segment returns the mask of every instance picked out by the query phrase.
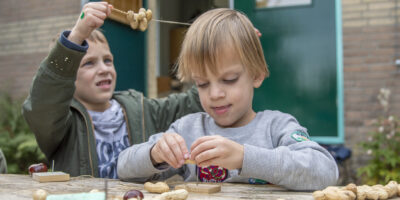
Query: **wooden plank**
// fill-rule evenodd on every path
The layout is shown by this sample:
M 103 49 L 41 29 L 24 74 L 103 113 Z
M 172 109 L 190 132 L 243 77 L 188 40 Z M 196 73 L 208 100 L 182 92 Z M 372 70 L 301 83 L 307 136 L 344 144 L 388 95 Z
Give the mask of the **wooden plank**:
M 69 181 L 70 179 L 70 175 L 66 173 L 62 172 L 41 172 L 37 173 L 33 173 L 32 175 L 32 179 L 42 183 L 43 182 L 58 182 Z
M 189 192 L 200 193 L 210 194 L 220 192 L 221 190 L 221 185 L 211 184 L 207 184 L 203 183 L 199 184 L 193 183 L 187 183 L 189 184 L 184 184 L 175 186 L 175 190 L 180 189 L 185 189 Z
M 89 192 L 94 189 L 101 191 L 104 191 L 105 179 L 97 178 L 88 178 L 88 176 L 73 177 L 67 182 L 49 182 L 41 183 L 34 180 L 28 175 L 0 174 L 0 199 L 25 200 L 32 200 L 32 193 L 38 189 L 43 189 L 47 191 L 49 195 L 60 194 L 85 193 Z M 249 199 L 276 200 L 280 198 L 287 200 L 313 200 L 312 191 L 307 192 L 291 191 L 278 186 L 270 185 L 258 185 L 234 183 L 221 183 L 221 191 L 216 193 L 209 194 L 203 193 L 190 193 L 187 200 L 207 200 L 211 199 L 216 200 Z M 151 193 L 145 191 L 143 183 L 124 182 L 116 179 L 108 179 L 108 198 L 115 197 L 121 197 L 128 191 L 133 189 L 140 190 L 144 195 L 146 199 L 151 199 L 160 195 Z M 185 182 L 179 181 L 167 181 L 168 185 L 173 188 L 176 185 L 180 185 L 185 184 Z M 390 200 L 400 200 L 400 197 L 390 198 Z M 189 184 L 195 184 L 197 183 L 191 182 Z

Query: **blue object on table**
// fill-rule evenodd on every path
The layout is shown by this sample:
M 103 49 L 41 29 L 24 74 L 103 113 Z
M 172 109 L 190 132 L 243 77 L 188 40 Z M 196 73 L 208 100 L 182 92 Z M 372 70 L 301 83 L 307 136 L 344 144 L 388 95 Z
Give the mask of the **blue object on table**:
M 82 193 L 68 194 L 50 195 L 48 196 L 46 200 L 105 200 L 105 193 L 103 192 L 96 192 L 94 193 Z
M 352 151 L 348 148 L 347 148 L 342 145 L 320 145 L 322 146 L 325 148 L 326 148 L 336 161 L 340 163 L 346 160 L 351 157 Z

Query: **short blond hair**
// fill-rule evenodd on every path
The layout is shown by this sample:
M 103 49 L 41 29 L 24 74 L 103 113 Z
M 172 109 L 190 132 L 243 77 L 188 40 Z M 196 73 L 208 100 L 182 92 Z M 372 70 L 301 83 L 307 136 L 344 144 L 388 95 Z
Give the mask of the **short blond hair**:
M 189 29 L 186 34 L 178 60 L 178 66 L 177 77 L 182 81 L 192 81 L 192 72 L 199 72 L 201 76 L 206 76 L 206 67 L 213 73 L 218 73 L 218 69 L 215 67 L 218 63 L 218 56 L 228 48 L 232 48 L 238 55 L 242 63 L 253 76 L 263 75 L 264 77 L 268 77 L 269 73 L 259 38 L 250 20 L 243 14 L 235 10 L 224 8 L 220 8 L 207 11 L 198 18 L 194 22 Z
M 97 42 L 104 43 L 108 45 L 108 42 L 101 29 L 99 30 L 100 29 L 96 29 L 94 30 L 93 30 L 89 37 L 88 36 L 87 40 L 93 42 Z

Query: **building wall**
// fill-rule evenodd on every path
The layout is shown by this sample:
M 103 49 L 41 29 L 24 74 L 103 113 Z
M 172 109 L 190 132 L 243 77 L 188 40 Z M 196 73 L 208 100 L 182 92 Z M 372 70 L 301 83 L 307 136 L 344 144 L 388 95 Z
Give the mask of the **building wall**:
M 357 169 L 360 164 L 365 162 L 366 158 L 364 153 L 357 144 L 361 141 L 365 141 L 368 137 L 367 133 L 373 130 L 372 120 L 384 114 L 377 98 L 380 88 L 387 88 L 391 90 L 389 114 L 400 116 L 400 66 L 396 68 L 395 60 L 400 58 L 400 1 L 396 0 L 342 0 L 343 37 L 344 67 L 344 87 L 345 119 L 345 138 L 346 146 L 352 148 L 353 152 L 350 169 Z
M 4 90 L 9 91 L 15 98 L 25 97 L 28 93 L 31 82 L 40 62 L 46 55 L 49 49 L 49 44 L 56 35 L 63 30 L 67 29 L 71 29 L 75 22 L 80 11 L 80 0 L 54 0 L 50 1 L 40 0 L 29 0 L 22 1 L 4 0 L 0 2 L 0 90 Z

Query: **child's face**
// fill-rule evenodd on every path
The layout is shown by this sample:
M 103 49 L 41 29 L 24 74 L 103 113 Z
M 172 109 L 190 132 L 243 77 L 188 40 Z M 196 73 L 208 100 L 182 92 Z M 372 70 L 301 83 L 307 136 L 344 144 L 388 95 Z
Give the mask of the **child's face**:
M 218 74 L 213 74 L 207 67 L 206 72 L 206 77 L 202 77 L 201 75 L 194 73 L 192 77 L 198 88 L 201 103 L 203 108 L 215 121 L 219 126 L 226 127 L 239 127 L 248 124 L 256 115 L 252 108 L 252 102 L 254 89 L 260 86 L 264 78 L 252 76 L 241 62 L 238 55 L 230 49 L 219 59 L 218 70 Z
M 89 47 L 86 54 L 81 61 L 80 66 L 77 73 L 77 78 L 75 82 L 76 90 L 73 96 L 82 103 L 87 109 L 97 111 L 103 111 L 107 109 L 110 105 L 109 101 L 111 98 L 115 88 L 116 80 L 116 73 L 113 62 L 113 57 L 109 49 L 108 44 L 103 43 L 99 42 L 94 42 L 88 41 Z

